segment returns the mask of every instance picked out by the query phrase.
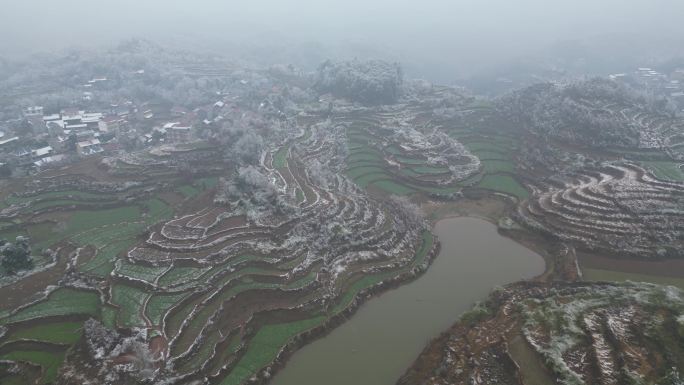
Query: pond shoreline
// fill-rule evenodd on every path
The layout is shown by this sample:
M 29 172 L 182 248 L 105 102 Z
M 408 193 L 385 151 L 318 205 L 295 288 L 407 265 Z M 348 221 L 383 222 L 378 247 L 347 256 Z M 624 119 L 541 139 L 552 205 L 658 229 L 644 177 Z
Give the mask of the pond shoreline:
M 274 363 L 260 372 L 260 376 L 251 383 L 263 384 L 270 383 L 274 385 L 280 385 L 280 382 L 273 381 L 275 372 L 280 373 L 293 354 L 305 345 L 330 334 L 347 321 L 352 323 L 352 320 L 348 320 L 349 316 L 355 313 L 370 299 L 382 299 L 387 294 L 394 292 L 393 288 L 401 288 L 413 285 L 413 281 L 420 282 L 416 279 L 425 277 L 425 271 L 419 274 L 404 278 L 398 277 L 391 281 L 384 282 L 359 294 L 350 307 L 338 316 L 334 317 L 323 326 L 304 333 L 296 338 L 283 349 Z M 536 270 L 533 276 L 527 275 L 525 279 L 532 279 L 542 274 L 546 269 L 546 259 L 540 256 L 536 251 L 519 244 L 517 240 L 513 239 L 507 234 L 502 234 L 490 218 L 477 215 L 453 215 L 432 222 L 434 235 L 440 223 L 448 223 L 452 221 L 466 220 L 466 225 L 472 221 L 486 222 L 486 226 L 492 226 L 489 230 L 495 232 L 501 238 L 514 243 L 525 249 L 528 254 L 535 255 L 541 266 L 541 271 Z M 441 237 L 437 233 L 435 245 L 441 245 L 434 247 L 430 255 L 430 266 L 434 261 L 437 255 L 441 255 L 443 243 Z M 465 307 L 469 307 L 478 300 L 486 297 L 487 295 L 471 299 Z M 448 326 L 456 321 L 457 317 L 449 318 Z M 434 333 L 429 335 L 428 341 L 440 334 Z M 514 282 L 517 280 L 513 279 L 502 284 Z M 398 379 L 402 372 L 395 373 Z M 423 349 L 422 344 L 416 353 Z M 301 385 L 309 385 L 306 381 Z M 264 376 L 265 372 L 270 375 Z M 427 269 L 428 273 L 432 269 Z M 491 290 L 493 286 L 486 290 Z
M 393 278 L 379 283 L 361 291 L 355 296 L 349 307 L 326 320 L 323 324 L 298 335 L 282 348 L 273 362 L 256 373 L 252 379 L 245 382 L 249 384 L 260 385 L 271 384 L 274 376 L 284 368 L 291 357 L 303 347 L 324 337 L 346 322 L 369 300 L 404 285 L 421 277 L 429 269 L 441 250 L 441 246 L 438 237 L 433 234 L 433 245 L 430 251 L 425 255 L 426 267 L 414 273 L 410 271 L 399 275 Z

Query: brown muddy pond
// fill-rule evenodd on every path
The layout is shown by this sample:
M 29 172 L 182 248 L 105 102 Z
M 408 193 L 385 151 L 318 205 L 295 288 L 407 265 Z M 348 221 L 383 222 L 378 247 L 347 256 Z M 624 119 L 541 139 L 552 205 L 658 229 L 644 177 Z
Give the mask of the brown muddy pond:
M 315 341 L 296 352 L 272 381 L 270 385 L 390 385 L 395 383 L 431 339 L 451 325 L 478 300 L 483 300 L 495 286 L 533 277 L 542 273 L 545 266 L 541 256 L 510 239 L 498 234 L 496 226 L 482 219 L 461 217 L 439 220 L 434 230 L 442 244 L 441 252 L 426 273 L 414 281 L 369 300 L 346 322 L 321 339 Z

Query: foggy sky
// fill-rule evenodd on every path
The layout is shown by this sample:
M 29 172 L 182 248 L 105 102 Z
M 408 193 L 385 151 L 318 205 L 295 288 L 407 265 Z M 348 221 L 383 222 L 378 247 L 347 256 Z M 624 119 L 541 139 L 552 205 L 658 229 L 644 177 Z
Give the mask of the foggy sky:
M 320 56 L 370 55 L 402 61 L 421 71 L 449 71 L 467 73 L 490 67 L 532 54 L 560 41 L 585 40 L 608 36 L 618 41 L 639 36 L 642 44 L 667 45 L 667 38 L 684 39 L 684 25 L 680 20 L 684 12 L 684 0 L 426 0 L 223 0 L 1 0 L 0 5 L 0 56 L 81 46 L 89 47 L 107 45 L 132 37 L 141 37 L 165 44 L 212 50 L 236 57 L 260 52 L 295 61 L 313 50 Z

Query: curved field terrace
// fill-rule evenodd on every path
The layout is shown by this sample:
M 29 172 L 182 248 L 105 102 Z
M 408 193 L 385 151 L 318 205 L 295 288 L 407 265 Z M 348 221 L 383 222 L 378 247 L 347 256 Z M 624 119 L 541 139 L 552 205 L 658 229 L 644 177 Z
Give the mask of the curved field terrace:
M 59 162 L 43 168 L 40 162 L 0 182 L 0 384 L 210 384 L 233 385 L 270 383 L 296 350 L 343 323 L 371 296 L 410 281 L 426 271 L 442 246 L 430 226 L 446 216 L 476 216 L 498 225 L 487 229 L 515 239 L 544 257 L 548 270 L 531 282 L 518 283 L 496 291 L 427 349 L 400 383 L 547 383 L 557 377 L 568 383 L 649 383 L 684 371 L 681 347 L 681 291 L 642 284 L 578 283 L 586 260 L 595 265 L 585 278 L 615 277 L 622 263 L 640 280 L 657 270 L 681 265 L 684 195 L 683 120 L 613 82 L 595 79 L 565 84 L 541 84 L 494 99 L 473 98 L 455 89 L 402 79 L 400 67 L 382 62 L 325 63 L 318 75 L 278 66 L 263 71 L 240 69 L 223 62 L 165 55 L 160 48 L 155 65 L 164 67 L 180 88 L 152 88 L 138 101 L 107 100 L 105 106 L 118 112 L 107 121 L 120 126 L 99 136 L 111 141 L 99 152 L 85 156 L 74 149 Z M 146 74 L 125 69 L 119 79 L 139 87 Z M 490 264 L 504 274 L 518 271 L 493 260 Z M 667 276 L 680 284 L 684 273 L 670 269 Z M 489 281 L 467 276 L 489 286 L 508 280 Z M 562 317 L 564 307 L 572 310 L 573 320 Z M 431 314 L 413 314 L 430 320 Z
M 437 243 L 416 208 L 406 200 L 373 198 L 339 171 L 344 167 L 344 128 L 316 123 L 264 152 L 256 166 L 241 167 L 233 180 L 218 173 L 219 165 L 211 160 L 216 148 L 198 146 L 197 150 L 179 152 L 209 172 L 189 180 L 179 177 L 173 149 L 129 156 L 115 161 L 106 159 L 57 178 L 48 175 L 21 186 L 5 198 L 6 206 L 2 213 L 8 224 L 3 235 L 24 234 L 31 238 L 33 250 L 43 250 L 51 257 L 28 274 L 47 278 L 29 285 L 9 281 L 1 290 L 17 302 L 3 301 L 1 357 L 15 363 L 18 374 L 7 377 L 19 381 L 28 378 L 25 369 L 34 365 L 42 370 L 33 376 L 43 383 L 100 380 L 105 372 L 109 383 L 170 380 L 178 384 L 200 380 L 223 384 L 239 384 L 251 379 L 268 380 L 271 366 L 309 338 L 342 321 L 367 293 L 422 272 L 436 253 Z M 35 295 L 28 303 L 19 293 Z M 62 331 L 53 336 L 47 330 Z

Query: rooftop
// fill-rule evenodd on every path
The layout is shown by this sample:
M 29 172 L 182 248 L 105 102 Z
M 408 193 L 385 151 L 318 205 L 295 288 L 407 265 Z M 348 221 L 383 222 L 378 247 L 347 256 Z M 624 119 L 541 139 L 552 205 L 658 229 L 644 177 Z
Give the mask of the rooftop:
M 18 140 L 20 138 L 17 136 L 15 136 L 13 137 L 1 140 L 0 141 L 0 145 L 2 145 L 13 142 Z
M 54 149 L 50 146 L 45 146 L 47 147 L 44 147 L 33 150 L 32 151 L 33 156 L 41 157 L 50 154 L 53 150 Z

